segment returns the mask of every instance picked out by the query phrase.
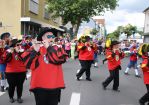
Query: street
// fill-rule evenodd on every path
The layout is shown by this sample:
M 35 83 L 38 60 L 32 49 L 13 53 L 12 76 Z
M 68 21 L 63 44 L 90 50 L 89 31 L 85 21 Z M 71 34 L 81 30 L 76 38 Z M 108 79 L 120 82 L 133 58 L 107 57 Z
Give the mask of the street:
M 127 58 L 123 59 L 122 64 L 122 69 L 120 72 L 120 92 L 115 92 L 111 90 L 113 85 L 112 83 L 108 86 L 107 90 L 103 90 L 102 87 L 101 83 L 108 77 L 109 73 L 107 69 L 107 65 L 106 63 L 103 65 L 101 60 L 105 58 L 101 55 L 98 57 L 99 63 L 99 68 L 94 68 L 94 66 L 92 66 L 91 71 L 91 77 L 92 81 L 86 81 L 85 78 L 86 78 L 84 73 L 83 78 L 81 81 L 77 81 L 75 76 L 77 71 L 80 67 L 78 60 L 71 60 L 71 59 L 63 65 L 63 69 L 64 73 L 66 87 L 63 91 L 62 89 L 61 101 L 59 105 L 139 105 L 138 102 L 139 98 L 146 93 L 146 89 L 144 84 L 143 82 L 143 78 L 140 78 L 135 77 L 135 73 L 133 69 L 129 70 L 130 75 L 124 75 L 124 71 L 126 68 L 129 61 L 129 58 Z M 29 79 L 25 81 L 24 85 L 24 89 L 22 98 L 24 101 L 21 105 L 35 105 L 35 102 L 33 94 L 29 92 L 29 83 L 30 79 L 28 78 Z M 9 101 L 8 94 L 6 93 L 1 93 L 0 91 L 0 105 L 20 105 L 16 102 L 12 104 Z M 141 73 L 141 77 L 142 77 L 142 71 Z M 15 98 L 16 100 L 16 95 Z

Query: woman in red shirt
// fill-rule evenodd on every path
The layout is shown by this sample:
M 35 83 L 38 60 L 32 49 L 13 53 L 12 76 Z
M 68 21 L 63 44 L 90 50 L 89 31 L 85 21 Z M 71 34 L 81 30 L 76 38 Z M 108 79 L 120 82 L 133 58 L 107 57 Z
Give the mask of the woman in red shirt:
M 8 49 L 4 55 L 4 62 L 5 60 L 7 64 L 5 74 L 6 72 L 6 76 L 9 86 L 8 92 L 10 100 L 11 104 L 12 103 L 16 100 L 14 100 L 14 93 L 16 87 L 17 90 L 17 99 L 18 103 L 22 103 L 24 101 L 20 98 L 22 97 L 23 88 L 23 84 L 25 80 L 26 74 L 26 69 L 24 64 L 21 58 L 21 54 L 23 50 L 21 48 L 21 43 L 20 45 L 21 40 L 15 39 L 14 38 L 11 42 L 10 48 Z

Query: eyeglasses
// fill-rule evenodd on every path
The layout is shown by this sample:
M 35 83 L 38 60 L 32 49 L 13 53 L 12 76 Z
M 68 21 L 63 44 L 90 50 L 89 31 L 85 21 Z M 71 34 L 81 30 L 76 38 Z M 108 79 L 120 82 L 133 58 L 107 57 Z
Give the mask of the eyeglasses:
M 48 39 L 53 38 L 55 38 L 55 36 L 53 35 L 47 35 L 47 37 Z

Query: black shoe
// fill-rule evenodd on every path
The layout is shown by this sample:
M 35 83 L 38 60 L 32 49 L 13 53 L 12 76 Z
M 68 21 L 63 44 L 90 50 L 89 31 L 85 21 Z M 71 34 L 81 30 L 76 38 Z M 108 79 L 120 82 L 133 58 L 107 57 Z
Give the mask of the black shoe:
M 121 92 L 120 91 L 119 89 L 113 89 L 113 91 L 117 92 Z
M 140 78 L 142 77 L 139 75 L 135 75 L 135 77 Z
M 77 77 L 77 81 L 80 81 L 80 77 Z
M 148 104 L 146 105 L 149 105 L 149 101 Z
M 23 103 L 23 100 L 20 98 L 18 98 L 17 101 L 19 103 Z
M 106 90 L 106 86 L 105 88 L 104 83 L 102 83 L 102 86 L 103 90 Z
M 2 92 L 6 91 L 4 90 L 4 86 L 1 86 L 1 92 Z
M 16 102 L 15 101 L 13 98 L 10 98 L 9 102 L 12 103 Z
M 124 72 L 125 75 L 129 75 L 129 73 L 127 72 L 128 73 Z
M 92 81 L 91 78 L 86 78 L 87 81 Z
M 145 103 L 140 100 L 139 101 L 139 105 L 145 105 Z
M 10 88 L 8 87 L 7 86 L 5 90 L 8 90 Z

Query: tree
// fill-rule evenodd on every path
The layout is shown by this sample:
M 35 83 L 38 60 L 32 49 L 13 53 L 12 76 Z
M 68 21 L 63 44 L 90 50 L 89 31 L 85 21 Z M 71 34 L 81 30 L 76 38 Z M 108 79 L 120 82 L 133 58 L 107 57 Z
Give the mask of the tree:
M 136 26 L 134 26 L 130 24 L 129 24 L 125 26 L 118 26 L 116 30 L 108 35 L 107 37 L 110 38 L 119 38 L 119 34 L 120 35 L 123 33 L 125 33 L 127 36 L 128 37 L 135 34 L 135 33 L 139 33 L 141 35 L 144 33 L 142 31 L 138 31 Z
M 95 35 L 99 32 L 96 28 L 93 28 L 91 32 L 90 33 L 90 34 Z
M 100 14 L 107 10 L 114 10 L 116 8 L 118 0 L 47 0 L 48 7 L 47 5 L 48 10 L 50 13 L 54 13 L 53 17 L 60 17 L 58 16 L 62 17 L 63 23 L 63 25 L 69 22 L 69 20 L 72 24 L 73 28 L 76 27 L 75 34 L 75 36 L 78 32 L 79 27 L 80 25 L 83 21 L 87 21 L 88 22 L 90 18 L 97 15 L 102 15 Z
M 131 26 L 133 25 L 129 24 L 125 26 L 124 29 L 124 33 L 128 35 L 126 36 L 129 37 L 131 35 L 135 34 L 137 31 L 137 27 L 135 26 Z

